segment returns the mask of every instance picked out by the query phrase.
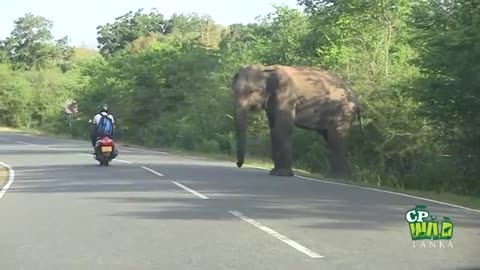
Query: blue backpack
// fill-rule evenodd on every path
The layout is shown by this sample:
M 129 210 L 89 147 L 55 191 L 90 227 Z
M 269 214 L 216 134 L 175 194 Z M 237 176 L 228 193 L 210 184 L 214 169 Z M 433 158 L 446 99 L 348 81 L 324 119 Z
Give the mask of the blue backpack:
M 112 120 L 107 116 L 109 115 L 102 115 L 102 117 L 99 122 L 97 126 L 97 132 L 98 136 L 112 136 L 113 132 L 113 125 Z

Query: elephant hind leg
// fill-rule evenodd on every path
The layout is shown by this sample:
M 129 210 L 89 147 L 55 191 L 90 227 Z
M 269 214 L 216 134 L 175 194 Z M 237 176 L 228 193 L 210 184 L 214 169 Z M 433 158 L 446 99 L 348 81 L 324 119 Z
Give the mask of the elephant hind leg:
M 324 139 L 326 143 L 327 142 L 328 144 L 328 130 L 324 129 L 321 129 L 317 131 Z
M 330 129 L 328 132 L 328 140 L 329 138 L 328 144 L 330 160 L 330 174 L 335 177 L 343 178 L 348 176 L 347 158 L 345 137 L 344 133 L 336 129 Z
M 279 151 L 278 147 L 275 146 L 279 144 L 279 143 L 277 139 L 277 136 L 275 136 L 274 131 L 271 127 L 270 129 L 271 147 L 271 156 L 273 163 L 274 167 L 270 170 L 269 175 L 275 175 L 279 167 Z

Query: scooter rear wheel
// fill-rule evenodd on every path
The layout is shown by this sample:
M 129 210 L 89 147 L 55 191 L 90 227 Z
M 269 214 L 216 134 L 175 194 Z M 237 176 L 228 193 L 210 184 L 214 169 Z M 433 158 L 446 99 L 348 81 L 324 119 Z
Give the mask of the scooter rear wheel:
M 99 158 L 98 160 L 100 164 L 100 166 L 108 166 L 108 160 L 102 159 L 104 158 Z

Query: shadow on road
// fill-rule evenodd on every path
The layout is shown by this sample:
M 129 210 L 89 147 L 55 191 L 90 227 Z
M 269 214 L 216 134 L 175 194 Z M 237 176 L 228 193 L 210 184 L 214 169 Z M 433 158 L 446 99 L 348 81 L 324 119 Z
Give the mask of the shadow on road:
M 237 218 L 228 214 L 229 209 L 244 212 L 254 219 L 302 219 L 305 228 L 348 230 L 352 229 L 371 230 L 391 230 L 392 226 L 405 223 L 404 213 L 418 204 L 425 204 L 425 202 L 378 192 L 286 177 L 271 177 L 264 171 L 233 168 L 179 164 L 142 164 L 163 173 L 167 176 L 160 177 L 142 169 L 137 165 L 113 163 L 110 167 L 99 167 L 92 159 L 92 164 L 16 167 L 17 178 L 9 193 L 49 193 L 53 194 L 70 193 L 82 194 L 81 198 L 89 200 L 102 200 L 118 205 L 119 210 L 110 214 L 114 216 L 121 216 L 130 218 L 195 220 L 228 219 Z M 451 208 L 440 208 L 431 206 L 433 214 L 450 217 L 458 226 L 474 228 L 480 228 L 479 215 L 471 214 Z M 201 200 L 172 184 L 172 180 L 179 181 L 183 184 L 210 197 L 210 200 Z

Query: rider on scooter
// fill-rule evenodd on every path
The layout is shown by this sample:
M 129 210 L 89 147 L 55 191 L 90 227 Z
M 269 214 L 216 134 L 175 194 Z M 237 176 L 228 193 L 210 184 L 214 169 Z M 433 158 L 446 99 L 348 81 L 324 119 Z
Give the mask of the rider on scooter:
M 91 130 L 91 142 L 93 147 L 95 148 L 95 147 L 96 142 L 99 137 L 103 135 L 106 135 L 113 139 L 114 118 L 113 115 L 108 112 L 108 105 L 106 104 L 101 104 L 99 107 L 99 111 L 93 118 L 91 122 L 92 123 Z M 110 134 L 99 134 L 98 130 L 98 126 L 100 123 L 100 121 L 104 116 L 108 117 L 111 121 L 112 125 L 112 128 Z M 94 150 L 93 154 L 95 154 L 95 149 Z

